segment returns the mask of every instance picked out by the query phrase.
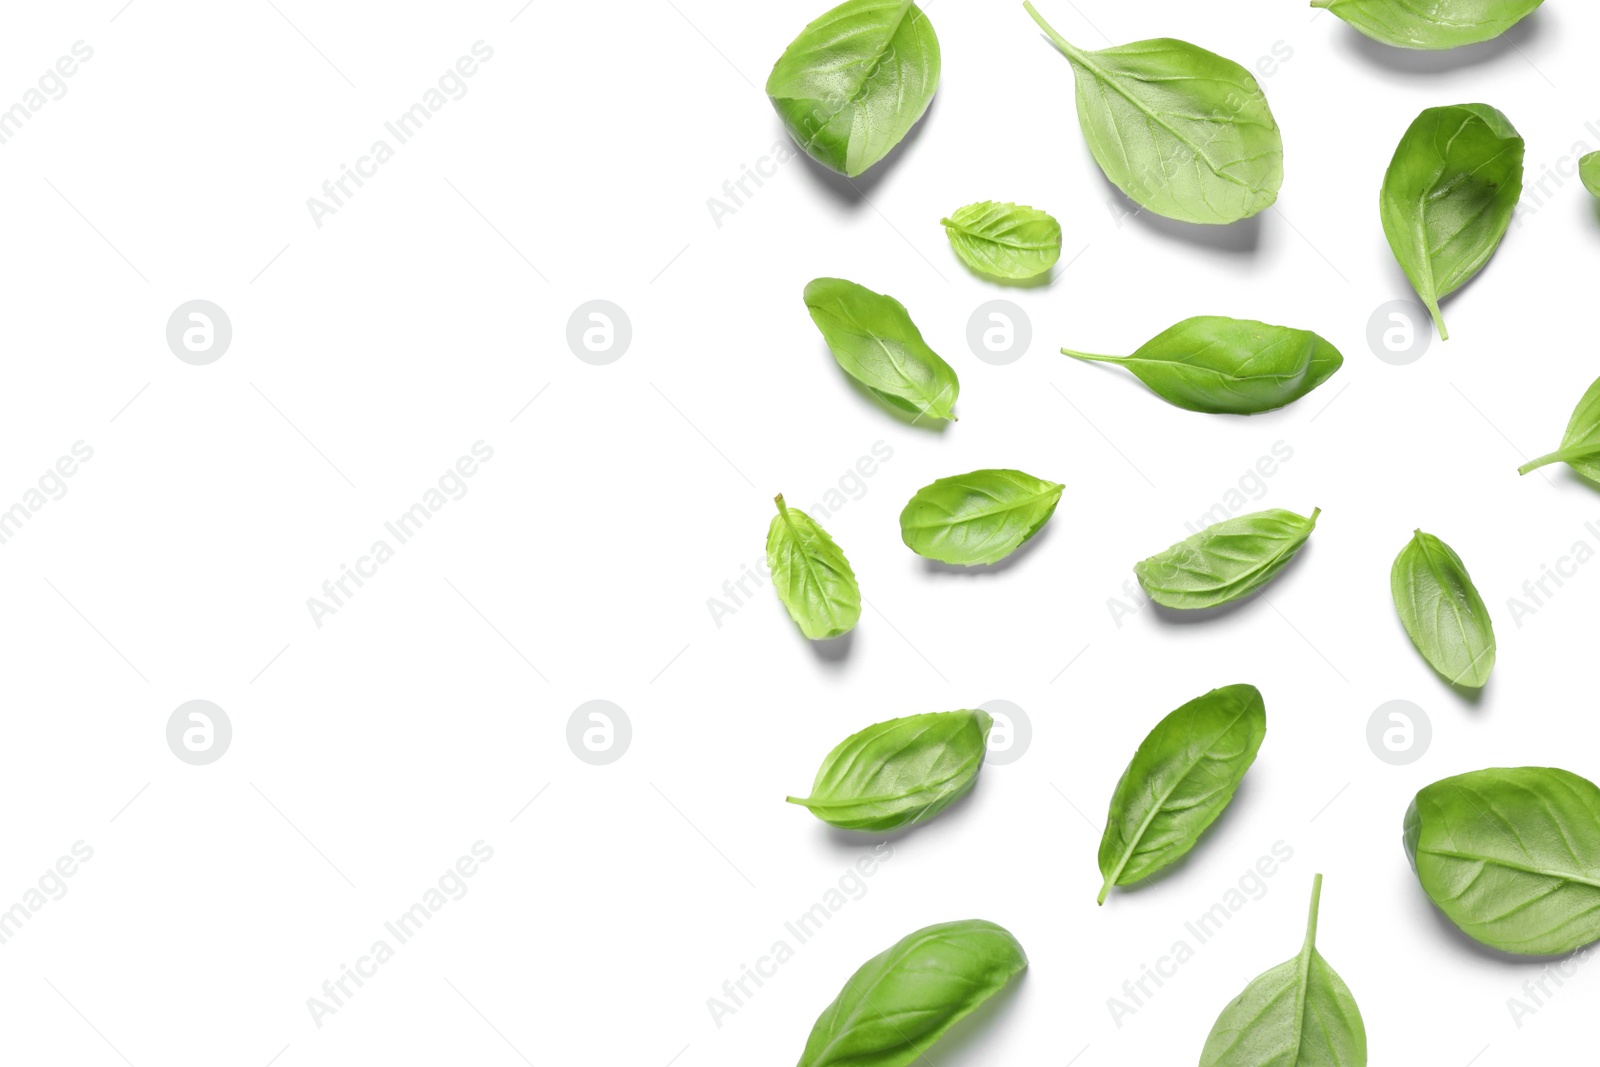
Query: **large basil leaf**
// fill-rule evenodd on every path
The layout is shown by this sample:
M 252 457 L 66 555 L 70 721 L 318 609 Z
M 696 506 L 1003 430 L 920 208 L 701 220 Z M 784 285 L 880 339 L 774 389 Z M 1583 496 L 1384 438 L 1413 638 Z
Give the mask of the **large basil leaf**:
M 1145 738 L 1118 782 L 1112 798 L 1097 861 L 1104 880 L 1097 902 L 1102 904 L 1114 885 L 1125 886 L 1141 880 L 1184 856 L 1229 803 L 1258 752 L 1266 731 L 1265 707 L 1259 690 L 1246 683 L 1217 688 L 1187 703 L 1164 717 Z
M 768 564 L 776 593 L 806 638 L 815 640 L 840 636 L 855 627 L 861 613 L 860 588 L 847 558 L 828 533 L 805 512 L 788 508 L 781 494 L 775 498 L 778 512 L 769 526 L 766 549 Z
M 1367 36 L 1383 43 L 1408 49 L 1441 50 L 1489 40 L 1499 35 L 1539 7 L 1542 0 L 1343 0 L 1311 0 L 1311 6 L 1328 10 Z
M 1562 954 L 1600 939 L 1600 789 L 1586 779 L 1559 768 L 1490 768 L 1443 779 L 1419 790 L 1405 816 L 1403 844 L 1424 891 L 1454 924 L 1475 940 L 1506 952 L 1531 955 Z
M 1579 173 L 1582 183 L 1591 194 L 1600 197 L 1600 151 L 1587 153 L 1579 159 Z
M 1449 338 L 1438 303 L 1476 274 L 1492 256 L 1509 226 L 1522 189 L 1524 140 L 1501 112 L 1483 103 L 1427 108 L 1415 119 L 1402 138 L 1386 172 L 1380 196 L 1380 212 L 1385 235 L 1398 262 L 1431 313 L 1441 338 Z
M 1064 486 L 1015 470 L 989 469 L 939 479 L 916 492 L 899 516 L 903 542 L 919 556 L 947 563 L 966 565 L 990 564 L 1001 560 L 1032 537 L 1054 513 Z
M 1283 509 L 1273 509 L 1239 516 L 1219 522 L 1134 565 L 1134 572 L 1145 593 L 1158 604 L 1175 609 L 1207 609 L 1241 598 L 1268 582 L 1291 560 L 1313 531 L 1321 508 L 1317 508 L 1308 518 Z
M 932 26 L 925 14 L 909 0 L 847 0 L 807 25 L 776 62 L 765 89 L 786 128 L 804 151 L 823 165 L 854 178 L 889 154 L 921 117 L 934 96 L 941 69 L 940 49 Z
M 1209 413 L 1251 414 L 1279 408 L 1309 393 L 1339 369 L 1343 361 L 1341 352 L 1315 332 L 1214 315 L 1188 318 L 1161 332 L 1128 357 L 1096 355 L 1063 348 L 1062 353 L 1083 360 L 1113 363 L 1124 366 L 1156 394 L 1182 409 Z
M 1586 391 L 1572 413 L 1559 449 L 1522 465 L 1517 472 L 1524 475 L 1533 470 L 1555 462 L 1566 462 L 1577 474 L 1600 485 L 1600 379 L 1596 379 Z
M 1027 206 L 985 201 L 963 206 L 941 222 L 958 257 L 971 269 L 998 278 L 1013 280 L 1029 279 L 1047 272 L 1059 259 L 1062 240 L 1060 224 L 1044 211 Z
M 843 829 L 882 831 L 929 820 L 972 788 L 983 760 L 993 719 L 981 709 L 911 715 L 875 724 L 845 739 L 828 754 L 818 771 L 809 798 L 787 797 L 788 802 L 804 806 L 822 821 Z
M 1021 946 L 1006 929 L 985 920 L 964 920 L 933 925 L 914 932 L 861 966 L 815 1023 L 797 1067 L 904 1067 L 915 1062 L 954 1024 L 1000 990 L 1029 963 Z
M 1240 65 L 1192 44 L 1168 38 L 1143 41 L 1096 51 L 1083 51 L 1066 42 L 1027 1 L 1024 6 L 1052 43 L 1068 58 L 1075 75 L 1078 118 L 1088 146 L 1107 178 L 1139 205 L 1158 214 L 1191 223 L 1225 224 L 1254 215 L 1275 202 L 1282 179 L 1282 139 L 1257 80 Z
M 1496 643 L 1488 611 L 1459 556 L 1442 540 L 1419 529 L 1397 556 L 1391 568 L 1391 593 L 1404 628 L 1425 660 L 1450 683 L 1478 689 L 1485 685 L 1495 662 Z
M 955 370 L 928 347 L 903 305 L 893 298 L 843 279 L 817 278 L 806 285 L 803 296 L 809 312 L 840 367 L 888 405 L 911 415 L 951 420 L 960 385 Z
M 1200 1067 L 1363 1067 L 1367 1062 L 1367 1037 L 1358 1006 L 1345 983 L 1315 948 L 1322 874 L 1315 875 L 1307 929 L 1300 955 L 1261 974 L 1220 1014 L 1207 1039 L 1200 1060 Z

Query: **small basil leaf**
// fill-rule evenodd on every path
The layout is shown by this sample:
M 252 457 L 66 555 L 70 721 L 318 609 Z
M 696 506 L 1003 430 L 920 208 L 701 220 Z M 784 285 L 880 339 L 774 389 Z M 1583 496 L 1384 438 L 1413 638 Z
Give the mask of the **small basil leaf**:
M 928 347 L 903 305 L 893 298 L 843 279 L 817 278 L 806 285 L 803 296 L 809 312 L 840 367 L 888 405 L 911 415 L 954 420 L 953 407 L 960 389 L 956 371 Z
M 903 542 L 916 554 L 945 563 L 965 565 L 990 564 L 1001 560 L 1032 537 L 1054 513 L 1064 486 L 1015 470 L 989 469 L 939 479 L 916 492 L 899 516 Z
M 1170 608 L 1190 610 L 1214 607 L 1241 598 L 1268 582 L 1291 560 L 1311 534 L 1321 511 L 1318 507 L 1308 518 L 1280 508 L 1238 516 L 1215 524 L 1134 565 L 1135 575 L 1147 595 L 1157 603 Z
M 1298 956 L 1261 974 L 1220 1014 L 1207 1039 L 1200 1058 L 1200 1067 L 1265 1067 L 1269 1065 L 1316 1067 L 1366 1067 L 1368 1041 L 1359 1009 L 1346 984 L 1315 948 L 1322 874 L 1315 875 L 1305 941 Z
M 1600 484 L 1600 379 L 1596 379 L 1586 391 L 1573 411 L 1559 449 L 1522 465 L 1517 472 L 1524 475 L 1533 470 L 1555 462 L 1565 462 L 1577 473 L 1589 481 Z
M 855 627 L 861 612 L 859 586 L 847 558 L 828 533 L 805 512 L 788 509 L 781 494 L 775 498 L 778 512 L 769 526 L 766 549 L 768 566 L 777 595 L 806 638 L 814 640 L 840 636 Z
M 1028 206 L 985 201 L 963 206 L 941 222 L 958 257 L 972 270 L 998 278 L 1013 280 L 1029 279 L 1047 272 L 1059 259 L 1062 239 L 1060 224 L 1046 212 Z
M 1579 172 L 1581 181 L 1587 190 L 1596 197 L 1600 197 L 1600 150 L 1583 156 L 1579 160 Z
M 1225 809 L 1256 756 L 1266 731 L 1264 701 L 1254 685 L 1236 684 L 1212 690 L 1166 715 L 1145 738 L 1118 782 L 1112 798 L 1097 861 L 1104 880 L 1096 903 L 1103 904 L 1112 887 L 1133 884 L 1164 868 L 1188 853 L 1201 835 Z
M 1095 355 L 1063 348 L 1062 353 L 1077 359 L 1122 364 L 1162 399 L 1187 410 L 1210 413 L 1252 414 L 1279 408 L 1308 394 L 1342 367 L 1342 354 L 1315 332 L 1220 316 L 1198 316 L 1181 321 L 1145 343 L 1130 357 Z
M 1425 109 L 1413 122 L 1400 141 L 1387 170 L 1380 195 L 1380 212 L 1386 238 L 1399 264 L 1431 313 L 1441 338 L 1448 339 L 1438 302 L 1464 284 L 1488 262 L 1509 226 L 1522 189 L 1524 140 L 1501 112 L 1485 104 L 1468 104 Z
M 1496 643 L 1488 611 L 1459 556 L 1442 540 L 1419 529 L 1396 557 L 1391 570 L 1391 593 L 1404 628 L 1425 660 L 1450 683 L 1480 689 L 1488 680 L 1496 658 Z
M 909 0 L 847 0 L 807 25 L 779 58 L 769 76 L 765 90 L 789 132 L 804 151 L 821 164 L 851 177 L 858 176 L 887 155 L 926 112 L 937 88 L 941 66 L 940 48 L 930 20 Z
M 818 770 L 809 798 L 787 797 L 788 802 L 808 808 L 820 820 L 843 829 L 881 831 L 928 821 L 972 788 L 982 764 L 993 719 L 980 709 L 912 715 L 875 724 L 849 737 L 830 752 Z
M 1444 779 L 1420 789 L 1405 815 L 1403 845 L 1425 893 L 1456 926 L 1478 942 L 1505 952 L 1532 955 L 1563 954 L 1600 939 L 1600 789 L 1586 779 L 1558 768 L 1489 768 Z
M 1007 985 L 1029 963 L 1021 946 L 1005 928 L 980 919 L 936 924 L 914 932 L 860 966 L 815 1023 L 797 1067 L 906 1067 L 916 1061 L 954 1024 Z
M 1230 60 L 1184 41 L 1162 38 L 1087 52 L 1067 43 L 1027 1 L 1023 5 L 1053 44 L 1067 57 L 1074 72 L 1079 123 L 1092 154 L 1108 179 L 1139 205 L 1158 214 L 1191 223 L 1226 224 L 1257 214 L 1275 201 L 1282 179 L 1282 143 L 1278 127 L 1257 81 L 1247 70 Z
M 1396 47 L 1424 50 L 1443 50 L 1494 39 L 1539 7 L 1542 0 L 1431 0 L 1420 4 L 1412 0 L 1311 0 L 1311 6 L 1328 10 L 1370 38 Z

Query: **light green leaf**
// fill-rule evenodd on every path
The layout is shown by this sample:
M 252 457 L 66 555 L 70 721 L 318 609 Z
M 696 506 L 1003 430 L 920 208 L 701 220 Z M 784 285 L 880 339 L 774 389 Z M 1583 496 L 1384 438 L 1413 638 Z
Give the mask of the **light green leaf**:
M 1600 197 L 1600 151 L 1587 153 L 1579 159 L 1579 172 L 1581 181 L 1587 190 L 1596 197 Z
M 940 479 L 919 490 L 902 510 L 900 521 L 903 542 L 917 555 L 947 563 L 965 565 L 991 564 L 1001 560 L 1032 537 L 1054 513 L 1064 486 L 1014 470 L 988 469 Z
M 1577 474 L 1600 486 L 1600 379 L 1596 379 L 1586 391 L 1572 413 L 1559 449 L 1522 465 L 1517 472 L 1523 475 L 1553 462 L 1566 462 Z
M 778 512 L 769 525 L 766 549 L 768 565 L 777 595 L 805 636 L 813 640 L 836 637 L 850 631 L 860 618 L 861 606 L 858 583 L 846 556 L 824 529 L 803 511 L 788 509 L 781 494 L 775 498 Z
M 1419 529 L 1396 557 L 1391 570 L 1391 593 L 1404 628 L 1425 660 L 1450 683 L 1478 689 L 1487 683 L 1495 662 L 1496 643 L 1488 611 L 1459 556 L 1440 539 Z
M 1164 331 L 1127 357 L 1095 355 L 1062 348 L 1062 353 L 1078 359 L 1121 364 L 1166 401 L 1186 410 L 1209 413 L 1252 414 L 1279 408 L 1311 392 L 1340 368 L 1344 358 L 1332 344 L 1313 332 L 1248 320 L 1214 316 L 1189 317 Z
M 1366 1067 L 1368 1042 L 1359 1009 L 1346 984 L 1315 948 L 1322 874 L 1315 875 L 1305 940 L 1298 956 L 1261 974 L 1221 1013 L 1207 1039 L 1200 1060 L 1200 1067 Z
M 981 919 L 936 924 L 916 931 L 862 965 L 816 1021 L 797 1067 L 905 1067 L 919 1061 L 949 1028 L 995 994 L 1028 965 L 1027 957 L 1017 940 L 1004 928 Z
M 1226 808 L 1256 756 L 1266 731 L 1265 704 L 1254 685 L 1236 684 L 1212 690 L 1168 714 L 1147 735 L 1118 782 L 1112 798 L 1097 860 L 1104 880 L 1097 902 L 1103 904 L 1112 887 L 1134 884 L 1188 854 L 1200 836 Z
M 1537 9 L 1543 0 L 1311 0 L 1311 6 L 1328 10 L 1370 38 L 1396 47 L 1427 50 L 1448 49 L 1493 39 Z
M 982 764 L 993 719 L 981 709 L 910 715 L 876 724 L 849 737 L 830 752 L 818 770 L 809 798 L 787 797 L 788 802 L 807 807 L 818 819 L 842 829 L 883 831 L 930 820 L 972 788 Z
M 1522 189 L 1524 140 L 1501 112 L 1485 104 L 1468 104 L 1425 109 L 1406 131 L 1387 169 L 1380 196 L 1380 212 L 1385 235 L 1396 258 L 1432 316 L 1442 339 L 1448 338 L 1438 303 L 1475 275 L 1494 253 L 1511 222 Z
M 1045 212 L 1028 206 L 986 201 L 963 206 L 941 222 L 958 257 L 972 270 L 1001 279 L 1024 280 L 1046 273 L 1059 260 L 1062 240 L 1060 224 Z
M 1553 767 L 1489 768 L 1444 779 L 1419 790 L 1405 815 L 1403 843 L 1416 875 L 1429 898 L 1453 923 L 1474 940 L 1505 952 L 1530 955 L 1564 954 L 1600 939 L 1600 789 L 1580 776 Z
M 843 279 L 819 278 L 808 283 L 803 294 L 809 312 L 840 367 L 888 405 L 908 414 L 954 421 L 953 407 L 960 389 L 956 372 L 926 344 L 903 305 L 893 298 Z
M 1320 507 L 1307 518 L 1281 508 L 1237 516 L 1212 525 L 1134 566 L 1135 575 L 1147 595 L 1159 605 L 1186 610 L 1209 608 L 1240 599 L 1270 581 L 1297 553 L 1315 528 Z
M 1279 129 L 1256 79 L 1237 63 L 1186 42 L 1163 37 L 1091 52 L 1074 47 L 1045 22 L 1029 1 L 1024 3 L 1028 13 L 1069 61 L 1075 74 L 1078 118 L 1088 146 L 1107 178 L 1139 205 L 1161 215 L 1193 223 L 1226 224 L 1254 215 L 1274 203 L 1282 180 L 1282 144 Z
M 927 16 L 909 0 L 847 0 L 807 25 L 776 62 L 765 89 L 786 128 L 804 151 L 819 163 L 853 178 L 886 156 L 925 113 L 939 82 L 941 59 L 937 38 Z

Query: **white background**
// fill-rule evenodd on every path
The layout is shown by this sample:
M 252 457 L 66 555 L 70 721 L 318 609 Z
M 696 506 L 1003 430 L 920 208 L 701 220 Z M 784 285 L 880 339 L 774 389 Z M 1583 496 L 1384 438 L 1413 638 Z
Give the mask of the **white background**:
M 1585 966 L 1519 1028 L 1506 1005 L 1545 965 L 1481 951 L 1433 913 L 1398 842 L 1405 805 L 1422 784 L 1483 765 L 1553 764 L 1600 776 L 1591 669 L 1600 566 L 1585 566 L 1519 626 L 1506 601 L 1581 540 L 1600 548 L 1600 499 L 1561 468 L 1519 479 L 1516 464 L 1556 446 L 1572 405 L 1598 371 L 1590 329 L 1599 235 L 1592 198 L 1557 168 L 1600 144 L 1592 10 L 1551 3 L 1501 43 L 1442 56 L 1397 54 L 1296 3 L 1043 3 L 1062 35 L 1085 47 L 1174 35 L 1245 63 L 1290 51 L 1261 82 L 1284 133 L 1286 179 L 1276 208 L 1222 232 L 1132 217 L 1089 159 L 1075 118 L 1070 71 L 1017 4 L 933 0 L 945 68 L 937 99 L 906 147 L 852 187 L 797 158 L 716 225 L 707 202 L 784 137 L 760 84 L 819 3 L 635 0 L 622 4 L 99 1 L 6 6 L 0 107 L 16 102 L 79 39 L 95 54 L 0 152 L 6 381 L 0 392 L 0 505 L 10 506 L 79 439 L 95 454 L 0 552 L 6 681 L 0 907 L 12 905 L 80 839 L 94 854 L 0 951 L 1 1060 L 33 1064 L 625 1063 L 651 1067 L 793 1062 L 815 1017 L 858 964 L 918 926 L 980 916 L 1012 929 L 1033 961 L 1023 980 L 927 1058 L 935 1064 L 1192 1062 L 1226 1000 L 1299 947 L 1312 873 L 1326 873 L 1319 946 L 1359 998 L 1375 1064 L 1524 1064 L 1589 1048 L 1598 978 Z M 1404 367 L 1379 361 L 1365 339 L 1374 308 L 1411 295 L 1381 236 L 1376 191 L 1397 138 L 1423 106 L 1480 100 L 1499 106 L 1528 139 L 1529 211 L 1480 278 L 1445 305 L 1453 337 Z M 785 805 L 842 737 L 879 719 L 994 700 L 1026 708 L 1034 740 L 1018 762 L 986 768 L 971 800 L 895 841 L 893 859 L 720 1028 L 706 1007 L 871 847 Z M 1096 909 L 1098 831 L 1115 779 L 1152 723 L 1199 692 L 1239 680 L 1265 693 L 1270 731 L 1238 800 L 1178 871 Z M 1200 416 L 1167 406 L 1119 371 L 1065 360 L 1057 347 L 1121 353 L 1193 313 L 1251 317 L 1318 330 L 1346 354 L 1340 374 L 1289 409 L 1247 419 Z M 1109 611 L 1135 561 L 1177 540 L 1279 441 L 1293 450 L 1249 508 L 1325 509 L 1304 557 L 1256 600 L 1198 625 Z M 843 658 L 807 647 L 767 588 L 715 626 L 706 602 L 760 557 L 774 492 L 810 507 L 881 440 L 894 454 L 826 524 L 850 556 L 870 604 Z M 842 275 L 898 297 L 961 376 L 960 422 L 941 433 L 904 425 L 852 389 L 829 357 L 799 298 L 815 275 Z M 1053 522 L 1015 564 L 981 575 L 933 571 L 899 543 L 896 514 L 933 478 L 988 466 L 1017 467 L 1068 486 Z M 1389 562 L 1418 525 L 1459 550 L 1495 616 L 1500 662 L 1481 702 L 1453 694 L 1410 648 L 1388 599 Z M 937 222 L 959 204 L 991 198 L 1041 205 L 1063 222 L 1066 253 L 1049 287 L 1001 290 L 960 267 Z M 305 605 L 481 439 L 495 454 L 422 532 L 319 629 Z M 1279 840 L 1294 854 L 1226 928 L 1118 1028 L 1106 1005 Z M 320 229 L 305 205 L 481 39 L 494 57 Z M 313 1022 L 312 998 L 480 839 L 494 858 L 336 1013 Z M 1433 721 L 1432 748 L 1413 766 L 1390 767 L 1367 748 L 1367 718 L 1389 699 L 1414 700 Z M 1034 344 L 1011 366 L 980 363 L 964 340 L 968 315 L 997 296 L 1027 309 Z M 195 297 L 227 310 L 233 346 L 209 367 L 180 363 L 164 341 L 167 316 Z M 199 697 L 227 710 L 235 736 L 218 763 L 187 766 L 164 741 L 172 709 Z M 611 366 L 581 363 L 564 341 L 572 309 L 597 297 L 625 308 L 634 340 Z M 573 708 L 598 697 L 626 708 L 634 740 L 611 766 L 582 763 L 564 740 Z

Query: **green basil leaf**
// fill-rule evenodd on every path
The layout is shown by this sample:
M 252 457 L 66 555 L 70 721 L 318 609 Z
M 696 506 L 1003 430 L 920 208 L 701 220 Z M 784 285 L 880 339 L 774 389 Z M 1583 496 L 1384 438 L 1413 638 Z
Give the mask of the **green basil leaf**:
M 1404 628 L 1425 660 L 1450 683 L 1480 689 L 1488 680 L 1495 661 L 1496 643 L 1488 611 L 1459 556 L 1440 539 L 1419 529 L 1396 557 L 1391 570 L 1391 593 Z
M 1256 756 L 1266 731 L 1264 702 L 1259 691 L 1249 684 L 1236 684 L 1212 690 L 1167 714 L 1145 738 L 1115 787 L 1098 855 L 1099 868 L 1105 880 L 1096 901 L 1102 905 L 1112 887 L 1132 884 L 1173 863 L 1191 850 L 1202 833 L 1225 809 Z
M 1045 273 L 1059 260 L 1062 240 L 1060 224 L 1044 211 L 1023 205 L 986 201 L 963 206 L 941 222 L 958 257 L 973 271 L 1004 279 L 1025 280 Z
M 860 966 L 815 1023 L 797 1067 L 906 1067 L 914 1062 L 954 1024 L 999 991 L 1029 963 L 1021 946 L 1005 928 L 980 919 L 936 924 L 914 932 Z
M 1380 212 L 1385 235 L 1398 262 L 1431 313 L 1441 338 L 1448 339 L 1438 302 L 1464 284 L 1485 265 L 1506 233 L 1522 190 L 1524 140 L 1501 112 L 1483 103 L 1427 108 L 1415 119 L 1402 138 L 1387 169 L 1380 196 Z
M 1191 223 L 1224 224 L 1255 215 L 1275 202 L 1282 179 L 1282 144 L 1279 130 L 1257 80 L 1240 65 L 1192 44 L 1168 38 L 1143 41 L 1096 51 L 1083 51 L 1066 42 L 1027 1 L 1023 5 L 1054 45 L 1067 57 L 1075 74 L 1078 120 L 1091 152 L 1108 179 L 1139 205 L 1158 214 Z
M 1163 331 L 1127 357 L 1088 354 L 1063 348 L 1061 353 L 1078 359 L 1123 365 L 1159 396 L 1182 409 L 1208 413 L 1252 414 L 1279 408 L 1305 396 L 1342 367 L 1342 354 L 1315 332 L 1220 316 L 1200 316 L 1186 319 Z
M 941 562 L 964 565 L 992 564 L 1006 557 L 1033 536 L 1053 514 L 1065 486 L 1015 470 L 987 469 L 936 480 L 916 493 L 901 512 L 900 523 L 903 542 L 918 555 Z
M 776 62 L 766 84 L 766 92 L 790 134 L 804 151 L 821 164 L 850 177 L 859 176 L 889 153 L 925 113 L 937 88 L 941 66 L 940 48 L 930 20 L 911 0 L 847 0 L 807 25 Z
M 1315 948 L 1322 875 L 1315 875 L 1307 929 L 1300 955 L 1259 975 L 1220 1014 L 1207 1039 L 1200 1058 L 1200 1067 L 1312 1067 L 1366 1067 L 1367 1039 L 1359 1008 L 1345 983 Z
M 1579 476 L 1600 485 L 1600 379 L 1596 379 L 1586 391 L 1573 411 L 1559 449 L 1522 465 L 1517 472 L 1524 475 L 1533 470 L 1555 462 L 1566 462 Z
M 1579 160 L 1579 170 L 1580 178 L 1586 189 L 1596 197 L 1600 197 L 1600 150 L 1583 156 Z
M 1600 789 L 1586 779 L 1559 768 L 1489 768 L 1444 779 L 1420 789 L 1405 815 L 1403 844 L 1420 883 L 1435 905 L 1460 929 L 1478 942 L 1506 952 L 1531 955 L 1563 954 L 1600 939 Z
M 817 278 L 806 285 L 803 296 L 809 312 L 841 368 L 889 406 L 911 415 L 954 420 L 953 407 L 960 388 L 955 370 L 928 347 L 903 305 L 893 298 L 843 279 Z
M 847 558 L 828 533 L 805 512 L 787 508 L 781 494 L 775 498 L 778 512 L 769 526 L 766 549 L 768 564 L 776 593 L 805 637 L 814 640 L 840 636 L 855 627 L 861 612 L 859 586 Z
M 1308 518 L 1280 508 L 1242 515 L 1219 522 L 1134 565 L 1134 573 L 1145 593 L 1157 603 L 1169 608 L 1190 610 L 1213 607 L 1239 599 L 1270 581 L 1294 556 L 1312 533 L 1321 510 L 1317 507 Z
M 842 829 L 880 831 L 916 824 L 931 819 L 972 788 L 983 761 L 993 719 L 981 709 L 911 715 L 875 724 L 845 739 L 828 754 L 818 771 L 809 798 L 787 797 L 788 802 L 808 808 L 818 819 Z
M 1396 47 L 1425 50 L 1449 49 L 1495 38 L 1538 8 L 1543 0 L 1429 0 L 1425 4 L 1413 0 L 1311 0 L 1311 6 L 1328 10 L 1370 38 Z

